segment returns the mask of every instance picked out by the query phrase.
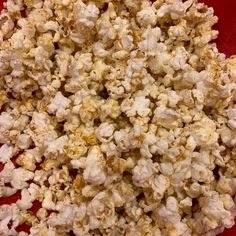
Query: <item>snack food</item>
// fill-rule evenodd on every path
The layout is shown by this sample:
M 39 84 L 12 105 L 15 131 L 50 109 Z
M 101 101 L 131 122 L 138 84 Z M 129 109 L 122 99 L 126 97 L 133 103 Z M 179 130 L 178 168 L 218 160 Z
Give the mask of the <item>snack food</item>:
M 211 27 L 218 21 L 212 9 L 195 1 L 159 0 L 154 2 L 137 0 L 111 1 L 107 0 L 89 1 L 52 1 L 16 1 L 8 0 L 0 18 L 1 31 L 0 72 L 0 102 L 2 109 L 0 117 L 0 161 L 6 165 L 0 173 L 1 183 L 1 196 L 9 196 L 21 189 L 21 199 L 14 204 L 0 206 L 0 232 L 6 235 L 16 235 L 16 227 L 24 222 L 31 225 L 30 235 L 68 235 L 71 231 L 76 235 L 185 235 L 215 235 L 234 224 L 236 179 L 235 165 L 236 117 L 235 97 L 236 61 L 234 57 L 226 59 L 211 41 L 217 37 L 218 32 Z M 34 217 L 29 210 L 36 199 L 43 205 Z M 11 161 L 16 156 L 17 167 Z M 25 7 L 25 18 L 22 12 Z

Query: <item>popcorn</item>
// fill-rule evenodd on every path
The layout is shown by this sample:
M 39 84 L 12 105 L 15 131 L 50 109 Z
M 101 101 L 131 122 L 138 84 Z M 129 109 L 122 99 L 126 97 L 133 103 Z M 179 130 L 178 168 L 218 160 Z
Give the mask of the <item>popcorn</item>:
M 137 13 L 137 20 L 140 25 L 145 27 L 149 25 L 154 26 L 155 26 L 155 25 L 157 21 L 156 11 L 154 7 L 147 7 L 141 10 L 141 11 Z
M 102 153 L 99 147 L 93 146 L 95 147 L 92 147 L 88 154 L 85 164 L 85 169 L 83 173 L 84 179 L 90 183 L 94 184 L 95 185 L 99 185 L 104 183 L 106 179 L 106 173 L 104 167 L 104 158 Z
M 22 189 L 28 186 L 28 183 L 26 181 L 33 179 L 34 175 L 34 173 L 30 171 L 26 170 L 25 169 L 20 167 L 20 168 L 15 169 L 12 174 L 12 178 L 10 184 L 11 182 L 12 187 L 18 189 Z
M 236 120 L 232 120 L 232 119 L 228 121 L 228 125 L 230 128 L 234 130 L 235 128 L 236 130 Z
M 20 215 L 19 210 L 16 205 L 17 204 L 12 204 L 10 205 L 1 205 L 0 208 L 0 233 L 3 235 L 17 235 L 16 227 L 21 224 L 21 219 Z M 8 226 L 11 221 L 11 225 L 9 228 Z
M 55 21 L 49 21 L 45 23 L 43 27 L 45 31 L 50 31 L 48 30 L 56 31 L 57 31 L 57 30 L 59 26 L 57 22 Z
M 22 231 L 18 233 L 18 236 L 25 236 L 29 235 L 25 232 Z
M 83 219 L 84 215 L 85 215 L 86 209 L 85 205 L 78 206 L 73 204 L 67 203 L 69 202 L 63 202 L 65 203 L 58 204 L 56 210 L 60 213 L 56 216 L 52 214 L 49 218 L 48 221 L 49 226 L 62 226 L 60 225 L 67 226 L 72 226 L 75 219 Z
M 133 43 L 134 40 L 132 35 L 124 35 L 123 37 L 122 35 L 121 42 L 122 47 L 125 51 L 129 51 L 132 50 L 134 46 Z
M 70 111 L 66 109 L 70 107 L 69 106 L 71 101 L 63 96 L 61 92 L 58 92 L 55 96 L 52 102 L 48 107 L 49 113 L 56 113 L 56 116 L 61 122 L 64 118 L 65 120 L 65 117 L 68 113 Z
M 203 145 L 202 143 L 204 143 L 204 145 L 211 145 L 213 143 L 218 139 L 218 135 L 215 131 L 216 127 L 216 125 L 213 121 L 206 117 L 203 117 L 202 119 L 194 124 L 193 125 L 195 128 L 196 134 L 193 130 L 192 135 L 197 145 Z
M 151 29 L 149 28 L 144 32 L 142 36 L 145 39 L 139 43 L 139 49 L 144 52 L 148 55 L 153 56 L 155 55 L 155 50 L 159 49 L 158 48 L 158 43 L 157 43 L 161 36 L 161 31 L 159 27 L 158 27 Z
M 153 182 L 151 188 L 152 186 L 154 198 L 157 200 L 161 200 L 163 197 L 165 192 L 168 188 L 170 186 L 170 182 L 169 178 L 161 174 L 156 177 L 155 178 Z
M 194 149 L 195 149 L 197 145 L 195 139 L 191 136 L 189 137 L 188 137 L 186 145 L 186 148 L 192 151 L 194 151 Z
M 66 136 L 62 136 L 58 138 L 57 139 L 52 141 L 48 146 L 47 149 L 46 149 L 44 154 L 46 158 L 49 158 L 54 159 L 55 156 L 59 156 L 57 157 L 64 156 L 65 154 L 65 153 L 64 149 L 68 141 L 68 137 Z
M 133 101 L 129 99 L 123 101 L 123 102 L 121 105 L 121 111 L 126 113 L 128 117 L 138 115 L 142 117 L 146 116 L 148 115 L 150 111 L 149 107 L 150 101 L 144 97 L 139 96 L 141 97 L 136 97 Z
M 105 141 L 109 142 L 112 139 L 113 133 L 115 129 L 113 124 L 106 123 L 102 123 L 98 128 L 96 132 L 97 136 L 98 139 L 102 142 L 107 142 Z
M 20 149 L 28 149 L 32 143 L 32 141 L 29 135 L 27 134 L 20 134 L 18 137 L 17 144 Z
M 200 198 L 200 200 L 199 204 L 202 209 L 203 215 L 204 213 L 206 217 L 209 221 L 205 223 L 208 227 L 212 228 L 215 222 L 216 226 L 218 221 L 227 227 L 231 227 L 234 223 L 234 218 L 229 211 L 227 211 L 224 207 L 223 203 L 220 199 L 218 194 L 214 193 L 210 194 L 209 192 L 209 196 L 207 196 Z
M 172 90 L 173 91 L 170 91 L 168 95 L 169 95 L 168 98 L 168 100 L 169 106 L 174 108 L 182 98 L 181 99 L 181 95 L 180 97 L 176 92 Z
M 180 201 L 180 206 L 183 211 L 188 214 L 191 212 L 192 203 L 192 199 L 190 197 L 186 197 L 186 198 Z
M 30 209 L 32 206 L 33 205 L 30 199 L 30 195 L 28 191 L 26 190 L 28 189 L 23 189 L 21 192 L 21 200 L 17 200 L 16 204 L 20 209 L 25 210 Z
M 50 190 L 46 190 L 48 191 L 45 191 L 44 195 L 44 199 L 42 203 L 42 207 L 47 209 L 48 210 L 55 210 L 56 208 L 56 206 L 52 199 L 52 192 Z
M 0 173 L 1 180 L 5 183 L 7 183 L 11 182 L 12 179 L 13 171 L 15 168 L 14 164 L 10 161 L 6 163 L 5 163 L 4 167 L 2 171 Z
M 91 4 L 85 5 L 82 1 L 78 1 L 75 6 L 74 12 L 75 16 L 75 19 L 78 24 L 86 27 L 91 28 L 95 26 L 95 23 L 98 17 L 99 11 L 99 10 L 94 3 L 89 3 Z
M 0 149 L 0 162 L 5 163 L 9 161 L 13 156 L 13 147 L 10 146 L 6 144 L 5 144 L 1 146 Z
M 6 140 L 7 141 L 9 134 L 10 129 L 12 128 L 13 124 L 14 121 L 12 116 L 6 112 L 2 112 L 0 116 L 0 130 L 2 135 L 0 136 L 0 140 L 3 144 Z
M 42 185 L 44 184 L 44 183 L 47 179 L 49 175 L 50 173 L 51 175 L 50 171 L 40 170 L 36 170 L 34 173 L 34 179 L 33 179 L 35 183 Z
M 99 192 L 88 205 L 87 209 L 87 213 L 89 217 L 89 225 L 91 229 L 95 229 L 99 227 L 106 228 L 108 228 L 115 224 L 115 214 L 114 203 L 111 201 L 109 201 L 109 197 L 106 192 Z
M 154 112 L 153 122 L 164 127 L 168 129 L 173 129 L 178 127 L 181 125 L 181 121 L 179 119 L 179 114 L 172 109 L 167 108 L 163 107 L 157 107 L 155 111 Z
M 230 178 L 227 178 L 223 176 L 221 176 L 217 184 L 216 188 L 219 193 L 223 193 L 232 195 L 235 194 L 236 190 L 236 188 L 234 180 Z
M 160 162 L 160 169 L 161 173 L 163 173 L 165 175 L 171 175 L 172 174 L 174 170 L 173 171 L 173 167 L 172 163 L 168 162 L 170 163 L 166 162 L 162 162 L 161 164 Z
M 26 169 L 32 171 L 34 171 L 36 168 L 36 162 L 40 162 L 42 159 L 43 154 L 42 153 L 39 148 L 35 147 L 37 148 L 31 149 L 29 149 L 25 151 L 25 152 L 21 154 L 17 157 L 16 162 L 18 165 L 22 166 Z
M 108 56 L 109 54 L 110 53 L 103 48 L 103 44 L 99 42 L 98 42 L 94 44 L 93 47 L 93 52 L 95 56 L 102 57 L 102 58 Z
M 32 118 L 31 123 L 30 121 L 29 129 L 26 131 L 31 137 L 36 146 L 47 146 L 50 141 L 54 140 L 57 136 L 57 134 L 55 130 L 54 131 L 54 127 L 51 123 L 51 121 L 49 115 L 42 113 L 34 112 Z
M 8 13 L 3 13 L 2 15 L 1 13 L 0 20 L 0 21 L 4 23 L 1 24 L 1 31 L 3 35 L 4 36 L 8 36 L 6 35 L 12 31 L 14 27 L 14 23 L 11 18 L 10 15 L 6 14 Z
M 51 227 L 47 227 L 44 222 L 41 223 L 36 225 L 30 228 L 30 235 L 32 236 L 41 235 L 39 234 L 44 234 L 55 235 L 56 233 L 56 229 L 55 229 Z
M 154 173 L 154 169 L 153 164 L 151 160 L 140 159 L 137 164 L 139 164 L 138 165 L 134 167 L 133 172 L 132 170 L 133 174 L 132 179 L 135 185 L 141 187 L 146 187 L 150 184 L 148 183 Z
M 150 1 L 146 0 L 109 0 L 85 1 L 57 0 L 35 1 L 7 0 L 4 11 L 0 14 L 0 162 L 4 164 L 0 176 L 0 197 L 9 197 L 21 189 L 21 198 L 9 206 L 3 204 L 0 208 L 0 235 L 28 235 L 23 232 L 16 232 L 16 227 L 24 222 L 31 226 L 29 235 L 67 235 L 72 232 L 76 235 L 160 235 L 181 236 L 215 235 L 234 224 L 235 211 L 236 175 L 234 159 L 236 139 L 236 112 L 235 101 L 236 61 L 234 57 L 228 58 L 218 52 L 216 45 L 208 43 L 219 33 L 211 28 L 217 21 L 212 9 L 197 1 L 163 0 Z M 42 205 L 34 217 L 31 208 L 36 199 Z M 25 17 L 20 16 L 24 9 L 27 13 Z
M 98 34 L 98 38 L 103 41 L 104 45 L 113 41 L 116 37 L 116 33 L 115 28 L 111 23 L 111 19 L 113 19 L 116 17 L 116 13 L 114 9 L 114 5 L 111 3 L 109 3 L 108 6 L 107 11 L 99 17 L 96 23 L 96 26 Z
M 121 111 L 118 101 L 117 101 L 113 99 L 108 98 L 106 102 L 107 103 L 102 104 L 101 107 L 101 112 L 102 110 L 101 114 L 102 118 L 106 118 L 107 116 L 112 118 L 114 119 L 118 118 L 121 114 Z
M 0 186 L 0 197 L 8 197 L 14 195 L 17 191 L 18 190 L 10 187 Z

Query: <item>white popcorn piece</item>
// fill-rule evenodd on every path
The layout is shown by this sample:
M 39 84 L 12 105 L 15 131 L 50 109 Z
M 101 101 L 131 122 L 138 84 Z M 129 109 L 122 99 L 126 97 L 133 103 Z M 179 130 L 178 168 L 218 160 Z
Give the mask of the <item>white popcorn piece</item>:
M 47 179 L 50 173 L 50 171 L 40 170 L 35 170 L 34 175 L 34 179 L 33 179 L 35 183 L 40 184 L 40 186 L 44 184 L 44 183 Z
M 147 133 L 144 137 L 143 143 L 141 145 L 140 149 L 140 153 L 142 157 L 150 157 L 148 158 L 152 157 L 152 154 L 157 153 L 155 152 L 159 149 L 156 147 L 157 139 L 153 133 Z
M 192 151 L 196 148 L 197 145 L 194 138 L 191 136 L 189 137 L 188 137 L 186 145 L 186 148 Z
M 203 117 L 202 119 L 194 124 L 193 125 L 193 129 L 191 133 L 197 145 L 204 143 L 204 145 L 210 145 L 215 142 L 218 138 L 218 134 L 215 132 L 216 128 L 216 124 L 213 121 L 206 117 Z
M 177 94 L 175 91 L 170 91 L 169 95 L 168 93 L 168 98 L 169 106 L 173 108 L 176 106 L 181 99 L 182 98 L 178 95 Z
M 113 133 L 115 129 L 113 124 L 106 123 L 102 123 L 98 128 L 96 132 L 97 136 L 98 139 L 102 142 L 107 142 L 105 141 L 109 142 L 112 139 Z
M 115 215 L 114 208 L 114 204 L 113 202 L 108 200 L 108 196 L 107 195 L 104 191 L 97 194 L 90 203 L 87 208 L 87 213 L 89 217 L 89 224 L 91 229 L 95 229 L 98 228 L 102 223 L 104 228 L 108 228 L 114 225 L 115 220 L 114 213 Z M 106 209 L 106 213 L 105 211 Z
M 233 179 L 222 176 L 221 176 L 217 184 L 216 188 L 219 193 L 232 194 L 230 195 L 234 194 L 235 190 L 235 184 Z
M 158 50 L 158 42 L 161 36 L 161 31 L 159 27 L 158 27 L 151 29 L 149 28 L 144 32 L 142 36 L 145 39 L 139 43 L 139 48 L 148 55 L 150 56 L 154 56 L 156 52 L 154 51 Z
M 59 214 L 55 215 L 57 216 L 51 215 L 48 220 L 48 225 L 51 226 L 72 226 L 74 221 L 77 219 L 81 220 L 84 218 L 86 211 L 86 205 L 84 204 L 82 204 L 79 206 L 69 203 L 65 201 L 66 202 L 61 203 L 57 205 L 56 210 L 59 211 Z
M 106 173 L 104 168 L 104 164 L 103 155 L 99 147 L 94 146 L 89 152 L 85 163 L 85 169 L 83 173 L 84 179 L 90 183 L 95 185 L 99 185 L 104 183 L 106 179 Z
M 157 13 L 157 17 L 160 18 L 166 15 L 170 10 L 170 5 L 163 4 L 158 10 Z
M 165 175 L 171 175 L 174 171 L 172 163 L 168 162 L 170 163 L 166 162 L 162 162 L 161 164 L 160 162 L 160 169 L 161 173 L 163 173 Z
M 156 147 L 155 145 L 158 154 L 162 155 L 167 151 L 169 146 L 168 142 L 169 141 L 164 138 L 160 138 L 156 144 Z
M 26 170 L 22 168 L 18 168 L 14 170 L 12 174 L 12 178 L 10 184 L 11 182 L 12 187 L 13 187 L 17 189 L 22 189 L 28 186 L 29 185 L 26 181 L 33 179 L 34 175 L 34 173 L 30 171 Z
M 220 199 L 223 203 L 224 204 L 224 208 L 227 210 L 230 210 L 231 211 L 233 215 L 235 215 L 235 211 L 234 213 L 235 208 L 235 204 L 233 198 L 228 194 L 223 194 L 225 195 L 220 195 Z
M 28 235 L 33 236 L 34 236 L 42 234 L 46 234 L 54 236 L 56 235 L 56 229 L 55 229 L 52 227 L 45 225 L 45 222 L 42 222 L 36 225 L 31 227 L 30 230 L 30 234 Z
M 18 137 L 17 144 L 20 149 L 28 149 L 32 143 L 31 137 L 27 134 L 20 134 Z
M 109 54 L 110 53 L 106 50 L 104 48 L 103 44 L 99 42 L 98 42 L 94 44 L 93 47 L 93 52 L 95 56 L 102 57 L 102 58 L 108 56 Z
M 30 197 L 31 199 L 29 192 L 28 193 L 27 189 L 22 189 L 21 194 L 21 199 L 19 200 L 17 200 L 16 204 L 20 209 L 25 210 L 30 209 L 32 206 L 33 205 L 31 200 Z
M 128 149 L 132 146 L 134 147 L 138 146 L 139 142 L 134 140 L 134 142 L 131 141 L 133 141 L 132 138 L 132 132 L 131 134 L 130 130 L 118 130 L 120 131 L 115 131 L 114 134 L 114 139 L 117 145 L 119 151 L 123 151 L 130 150 Z M 129 137 L 128 139 L 126 138 Z
M 188 197 L 184 198 L 184 199 L 180 201 L 180 207 L 184 212 L 189 213 L 191 212 L 191 208 L 193 204 L 192 201 L 193 200 L 189 197 Z
M 133 100 L 124 100 L 122 104 L 121 105 L 121 111 L 126 113 L 128 117 L 138 115 L 142 117 L 148 116 L 148 115 L 150 112 L 149 106 L 150 102 L 149 99 L 144 98 L 146 97 L 140 97 L 142 96 L 138 97 L 137 97 Z
M 85 27 L 91 28 L 95 26 L 95 23 L 98 17 L 99 11 L 99 10 L 94 3 L 93 3 L 86 5 L 81 1 L 77 1 L 76 5 L 75 6 L 74 12 L 75 14 L 75 18 L 79 26 L 80 25 L 81 25 Z
M 210 227 L 211 228 L 214 224 L 215 223 L 217 224 L 219 222 L 223 224 L 223 225 L 227 227 L 231 227 L 234 223 L 234 217 L 230 212 L 225 209 L 223 203 L 220 199 L 218 194 L 213 193 L 212 195 L 206 197 L 200 198 L 200 202 L 199 203 L 203 213 L 204 213 L 209 220 L 208 227 Z
M 146 160 L 144 159 L 140 159 L 137 164 L 134 168 L 132 172 L 132 175 L 133 173 L 132 179 L 135 185 L 141 187 L 146 187 L 149 185 L 149 181 L 154 173 L 154 168 L 153 163 L 150 159 Z
M 137 20 L 140 25 L 145 27 L 149 25 L 154 26 L 155 26 L 156 22 L 157 22 L 157 18 L 156 11 L 154 7 L 147 7 L 141 10 L 141 11 L 137 13 Z
M 52 197 L 52 192 L 50 190 L 46 190 L 48 191 L 45 191 L 44 195 L 44 199 L 42 203 L 42 207 L 47 209 L 50 210 L 55 210 L 56 208 L 56 204 L 53 202 Z
M 18 165 L 22 166 L 26 169 L 32 171 L 34 171 L 36 168 L 36 162 L 41 162 L 42 160 L 43 155 L 42 150 L 40 150 L 37 146 L 36 148 L 30 149 L 28 149 L 17 157 L 16 162 Z
M 7 183 L 11 182 L 12 179 L 13 171 L 15 168 L 14 164 L 10 161 L 6 163 L 5 163 L 4 167 L 2 171 L 0 173 L 1 180 L 5 183 Z
M 0 20 L 0 21 L 4 23 L 1 24 L 1 30 L 4 36 L 5 35 L 6 35 L 12 31 L 14 27 L 14 23 L 11 18 L 9 14 L 5 13 L 3 13 L 2 15 L 1 13 Z
M 12 127 L 14 123 L 13 117 L 9 114 L 6 112 L 2 112 L 0 116 L 0 130 L 1 132 L 0 141 L 4 143 L 5 142 L 7 141 L 6 137 L 8 137 L 9 133 L 9 131 Z
M 231 119 L 228 121 L 228 125 L 231 129 L 235 130 L 236 128 L 236 120 Z
M 5 163 L 9 161 L 13 156 L 13 147 L 6 144 L 5 144 L 1 146 L 0 149 L 0 162 Z
M 112 155 L 119 157 L 120 155 L 120 154 L 117 147 L 113 142 L 108 142 L 110 143 L 104 143 L 101 145 L 101 149 L 108 157 L 110 156 L 114 156 Z
M 81 158 L 77 160 L 78 159 L 74 160 L 71 160 L 71 165 L 72 163 L 73 168 L 77 169 L 82 168 L 84 169 L 86 166 L 86 158 L 85 157 L 81 157 Z
M 14 195 L 17 191 L 18 190 L 11 187 L 1 186 L 0 187 L 0 197 L 8 197 Z
M 53 140 L 57 138 L 57 134 L 55 130 L 54 131 L 54 126 L 52 126 L 50 118 L 48 114 L 44 113 L 42 113 L 34 112 L 29 126 L 29 130 L 27 130 L 27 132 L 31 137 L 36 146 L 43 147 L 41 146 L 46 146 Z
M 68 113 L 69 112 L 68 109 L 70 105 L 71 101 L 65 97 L 63 96 L 61 92 L 57 92 L 57 93 L 52 102 L 48 107 L 49 113 L 56 113 L 56 117 L 60 120 L 63 120 Z
M 64 148 L 68 141 L 68 137 L 66 136 L 62 136 L 53 141 L 49 143 L 49 144 L 44 154 L 46 158 L 56 159 L 54 158 L 57 156 L 64 156 L 65 154 Z
M 175 224 L 179 222 L 180 220 L 180 216 L 177 212 L 170 210 L 172 209 L 168 209 L 165 207 L 160 207 L 158 210 L 158 215 L 162 218 L 167 222 L 170 224 Z
M 121 39 L 121 44 L 123 49 L 126 51 L 132 50 L 134 45 L 133 46 L 133 42 L 134 40 L 132 35 L 124 35 Z
M 23 231 L 22 231 L 18 233 L 18 236 L 27 236 L 29 234 Z
M 54 21 L 49 21 L 45 23 L 43 27 L 45 31 L 50 31 L 48 30 L 57 31 L 59 27 L 58 22 Z
M 152 186 L 151 186 L 154 192 L 153 191 L 154 198 L 159 200 L 163 198 L 165 192 L 168 188 L 170 186 L 170 182 L 169 178 L 161 174 L 156 177 L 155 178 L 152 184 Z
M 6 205 L 5 204 L 0 206 L 0 233 L 4 235 L 4 234 L 9 235 L 17 235 L 16 227 L 21 224 L 21 219 L 20 217 L 19 210 L 16 206 L 16 204 Z M 11 226 L 9 227 L 8 228 L 8 224 L 11 222 Z
M 181 121 L 179 120 L 179 116 L 180 117 L 178 113 L 172 109 L 162 107 L 158 107 L 154 112 L 153 122 L 166 128 L 169 129 L 177 128 L 181 123 Z

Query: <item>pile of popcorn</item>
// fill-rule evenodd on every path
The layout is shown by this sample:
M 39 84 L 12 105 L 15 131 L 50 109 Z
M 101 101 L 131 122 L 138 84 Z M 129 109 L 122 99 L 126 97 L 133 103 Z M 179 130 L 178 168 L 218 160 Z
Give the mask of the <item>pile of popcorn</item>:
M 0 173 L 0 197 L 9 197 L 20 191 L 22 197 L 13 204 L 0 206 L 0 235 L 39 236 L 74 235 L 81 236 L 118 235 L 135 236 L 213 236 L 233 226 L 236 210 L 236 57 L 227 58 L 217 50 L 214 40 L 219 32 L 211 28 L 217 21 L 213 9 L 195 0 L 157 0 L 153 2 L 145 0 L 8 0 L 0 16 L 0 162 L 5 165 Z M 30 225 L 30 232 L 17 232 L 17 227 L 24 223 Z M 41 207 L 34 215 L 31 209 L 35 201 L 41 202 Z

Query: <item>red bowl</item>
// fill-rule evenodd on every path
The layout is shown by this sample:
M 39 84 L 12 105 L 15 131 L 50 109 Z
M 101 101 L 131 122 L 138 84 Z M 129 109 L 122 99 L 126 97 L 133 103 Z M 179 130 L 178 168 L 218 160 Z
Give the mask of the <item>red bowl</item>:
M 199 2 L 202 2 L 214 8 L 215 14 L 219 19 L 218 23 L 216 27 L 219 31 L 219 35 L 216 41 L 219 51 L 225 53 L 226 55 L 227 56 L 236 55 L 236 11 L 235 13 L 236 5 L 236 1 L 234 0 L 226 0 L 222 1 L 218 0 L 199 0 Z M 236 232 L 235 234 L 231 234 L 231 236 L 236 236 Z
M 219 21 L 216 27 L 220 32 L 219 36 L 216 41 L 219 51 L 225 53 L 227 57 L 232 55 L 236 55 L 236 11 L 235 13 L 236 5 L 236 0 L 226 0 L 222 1 L 218 0 L 199 0 L 199 2 L 205 3 L 209 6 L 213 7 L 215 11 L 215 14 L 219 17 Z M 9 204 L 14 202 L 20 198 L 20 194 L 18 193 L 8 198 L 0 198 L 0 205 L 5 204 Z M 227 229 L 221 234 L 218 236 L 236 236 L 236 225 L 230 229 Z M 32 211 L 35 213 L 40 206 L 39 202 L 36 202 L 33 207 Z M 28 231 L 28 226 L 24 225 L 19 227 L 19 231 Z M 3 1 L 4 0 L 0 0 L 0 10 L 2 9 Z M 3 166 L 0 162 L 0 172 Z

